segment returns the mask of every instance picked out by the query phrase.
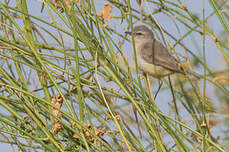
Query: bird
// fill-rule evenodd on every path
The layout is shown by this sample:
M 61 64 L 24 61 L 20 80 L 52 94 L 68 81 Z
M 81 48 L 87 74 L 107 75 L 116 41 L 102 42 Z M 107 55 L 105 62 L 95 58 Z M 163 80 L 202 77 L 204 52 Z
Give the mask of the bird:
M 180 73 L 185 75 L 185 73 L 178 60 L 169 53 L 167 48 L 159 41 L 154 38 L 154 35 L 152 31 L 147 27 L 143 25 L 138 26 L 134 27 L 133 32 L 134 36 L 135 46 L 137 58 L 137 62 L 140 69 L 144 72 L 154 77 L 159 79 L 166 76 L 170 75 L 174 73 Z M 126 32 L 127 34 L 131 34 L 131 32 Z
M 160 80 L 159 83 L 159 88 L 154 98 L 156 98 L 157 94 L 159 91 L 161 87 L 162 83 L 161 78 L 168 76 L 175 73 L 179 73 L 185 75 L 186 75 L 185 71 L 184 70 L 180 64 L 178 60 L 169 53 L 167 48 L 159 41 L 154 38 L 154 34 L 153 33 L 149 28 L 144 25 L 140 25 L 133 28 L 133 32 L 135 45 L 136 53 L 138 68 L 144 73 L 149 75 Z M 132 32 L 124 32 L 127 34 L 131 35 Z

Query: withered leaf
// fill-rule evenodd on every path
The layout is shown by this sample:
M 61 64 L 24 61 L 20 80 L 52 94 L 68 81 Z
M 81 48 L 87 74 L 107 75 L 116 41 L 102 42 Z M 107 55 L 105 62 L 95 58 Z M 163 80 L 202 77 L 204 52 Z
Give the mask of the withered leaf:
M 111 16 L 110 15 L 110 14 L 112 10 L 112 5 L 111 5 L 107 3 L 104 4 L 104 8 L 98 15 L 99 17 L 102 21 L 107 20 L 105 21 L 110 21 Z

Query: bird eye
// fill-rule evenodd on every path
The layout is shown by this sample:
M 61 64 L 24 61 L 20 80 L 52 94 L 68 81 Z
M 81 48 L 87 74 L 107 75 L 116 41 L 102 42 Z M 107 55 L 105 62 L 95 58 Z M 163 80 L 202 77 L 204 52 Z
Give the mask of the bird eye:
M 136 32 L 138 33 L 134 33 L 137 35 L 144 35 L 140 32 Z

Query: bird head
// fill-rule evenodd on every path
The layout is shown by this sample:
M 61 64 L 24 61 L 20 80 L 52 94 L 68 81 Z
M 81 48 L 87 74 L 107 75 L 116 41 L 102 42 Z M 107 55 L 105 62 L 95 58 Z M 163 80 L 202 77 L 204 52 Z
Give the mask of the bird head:
M 134 27 L 133 31 L 134 37 L 135 42 L 141 41 L 142 42 L 150 40 L 154 39 L 153 38 L 153 33 L 150 29 L 143 25 L 138 26 Z M 131 35 L 132 32 L 124 32 L 127 34 Z

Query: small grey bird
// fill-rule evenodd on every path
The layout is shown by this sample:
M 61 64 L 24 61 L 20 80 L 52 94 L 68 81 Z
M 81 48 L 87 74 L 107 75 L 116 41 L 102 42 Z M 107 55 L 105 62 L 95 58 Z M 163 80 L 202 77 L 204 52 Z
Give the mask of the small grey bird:
M 152 31 L 145 26 L 142 25 L 134 27 L 133 31 L 135 44 L 137 60 L 138 66 L 144 73 L 156 78 L 159 79 L 159 87 L 156 93 L 155 92 L 154 101 L 162 85 L 162 83 L 161 78 L 170 75 L 174 73 L 180 73 L 184 75 L 185 75 L 185 73 L 183 69 L 180 65 L 177 59 L 175 58 L 169 53 L 167 48 L 163 46 L 163 44 L 155 39 Z M 199 79 L 199 77 L 197 76 L 192 74 L 194 76 Z M 131 32 L 126 32 L 127 34 L 131 34 Z M 191 74 L 189 71 L 188 70 L 188 74 Z M 149 87 L 151 88 L 151 86 L 149 83 Z M 151 95 L 153 94 L 151 91 Z
M 167 48 L 163 46 L 163 44 L 155 39 L 152 31 L 145 26 L 142 25 L 134 27 L 133 31 L 135 44 L 137 59 L 138 65 L 139 67 L 143 72 L 148 74 L 154 77 L 159 79 L 165 76 L 167 76 L 176 72 L 177 73 L 185 74 L 183 69 L 182 68 L 179 64 L 178 60 L 171 55 L 169 53 Z M 126 32 L 127 34 L 131 34 L 131 32 Z

